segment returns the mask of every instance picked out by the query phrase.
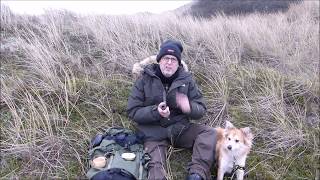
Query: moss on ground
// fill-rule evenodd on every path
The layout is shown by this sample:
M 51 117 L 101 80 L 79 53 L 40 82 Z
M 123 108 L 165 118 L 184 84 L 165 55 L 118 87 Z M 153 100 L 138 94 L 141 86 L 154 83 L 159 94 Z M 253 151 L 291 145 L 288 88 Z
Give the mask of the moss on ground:
M 310 152 L 303 150 L 296 150 L 288 155 L 288 153 L 283 153 L 275 155 L 271 153 L 269 154 L 263 154 L 255 152 L 252 152 L 249 156 L 247 160 L 248 179 L 264 179 L 268 180 L 279 179 L 289 180 L 304 179 L 315 179 L 315 174 L 316 168 L 320 168 L 316 166 L 318 162 L 317 158 Z
M 187 175 L 187 170 L 188 162 L 190 162 L 192 153 L 191 150 L 185 149 L 179 149 L 179 151 L 173 152 L 170 157 L 169 162 L 169 166 L 171 169 L 172 174 L 171 172 L 172 177 L 174 180 L 178 180 L 185 179 Z
M 7 158 L 1 157 L 0 171 L 0 175 L 1 179 L 7 179 L 5 178 L 15 177 L 15 174 L 18 174 L 20 171 L 23 165 L 23 161 L 22 163 L 21 159 L 13 157 Z

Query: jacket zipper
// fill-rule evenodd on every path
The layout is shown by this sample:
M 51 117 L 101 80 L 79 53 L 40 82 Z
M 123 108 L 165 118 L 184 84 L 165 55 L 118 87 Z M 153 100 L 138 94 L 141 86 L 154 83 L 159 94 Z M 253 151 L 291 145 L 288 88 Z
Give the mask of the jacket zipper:
M 167 84 L 164 84 L 163 87 L 164 87 L 163 96 L 163 102 L 165 102 L 167 107 L 167 95 L 169 90 L 169 88 Z M 166 119 L 169 120 L 170 120 L 170 116 Z

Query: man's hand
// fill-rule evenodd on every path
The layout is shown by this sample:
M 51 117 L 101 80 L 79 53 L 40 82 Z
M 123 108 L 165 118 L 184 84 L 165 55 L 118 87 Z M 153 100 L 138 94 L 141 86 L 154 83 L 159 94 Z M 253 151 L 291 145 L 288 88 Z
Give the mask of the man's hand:
M 178 108 L 180 108 L 181 109 L 183 113 L 190 113 L 191 111 L 190 105 L 188 97 L 184 94 L 177 92 L 176 95 L 176 101 Z
M 169 106 L 168 105 L 167 107 L 165 102 L 162 102 L 159 104 L 157 109 L 160 115 L 165 118 L 168 118 L 170 114 Z

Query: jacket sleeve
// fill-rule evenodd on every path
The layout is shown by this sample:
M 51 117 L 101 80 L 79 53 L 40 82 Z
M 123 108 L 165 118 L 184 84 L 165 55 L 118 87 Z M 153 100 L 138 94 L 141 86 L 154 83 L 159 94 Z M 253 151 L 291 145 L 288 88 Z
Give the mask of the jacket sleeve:
M 128 113 L 129 118 L 133 120 L 139 124 L 148 124 L 156 122 L 162 119 L 157 109 L 157 105 L 145 106 L 144 105 L 145 98 L 144 93 L 144 91 L 143 78 L 139 78 L 135 83 L 131 91 L 131 93 L 128 99 L 127 113 Z
M 201 93 L 196 84 L 194 80 L 192 79 L 191 83 L 190 83 L 188 95 L 191 111 L 188 115 L 191 119 L 199 119 L 203 117 L 206 112 L 206 106 L 205 106 L 203 98 Z

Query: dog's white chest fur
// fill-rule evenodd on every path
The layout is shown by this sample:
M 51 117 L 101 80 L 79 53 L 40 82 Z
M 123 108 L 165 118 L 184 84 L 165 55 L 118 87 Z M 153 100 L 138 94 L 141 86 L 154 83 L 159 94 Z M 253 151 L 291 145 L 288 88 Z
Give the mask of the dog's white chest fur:
M 235 163 L 235 159 L 233 157 L 231 153 L 230 155 L 224 156 L 222 157 L 224 158 L 221 158 L 222 163 L 220 165 L 221 167 L 224 171 L 225 172 L 231 173 L 233 169 Z
M 223 175 L 226 173 L 232 173 L 235 169 L 236 166 L 243 167 L 245 167 L 246 154 L 240 157 L 236 157 L 230 152 L 221 157 L 219 165 L 220 165 L 218 171 L 219 171 L 218 174 L 219 174 L 218 179 L 219 180 L 223 179 Z M 242 169 L 237 169 L 236 173 L 237 179 L 238 180 L 242 180 L 244 175 L 244 170 Z

